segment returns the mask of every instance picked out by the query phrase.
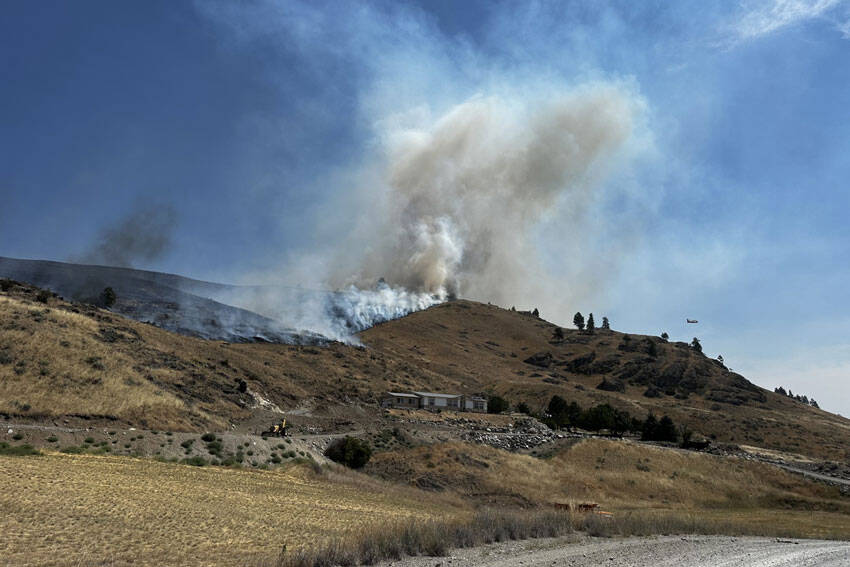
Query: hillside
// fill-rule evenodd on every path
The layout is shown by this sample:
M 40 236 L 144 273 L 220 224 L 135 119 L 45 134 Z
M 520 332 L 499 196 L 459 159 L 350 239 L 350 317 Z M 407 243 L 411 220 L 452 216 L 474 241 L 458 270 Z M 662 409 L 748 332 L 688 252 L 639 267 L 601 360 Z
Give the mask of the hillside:
M 443 304 L 360 333 L 364 343 L 394 359 L 407 361 L 409 367 L 422 368 L 467 391 L 481 390 L 502 395 L 514 403 L 525 401 L 533 408 L 543 408 L 554 393 L 585 407 L 607 402 L 642 418 L 650 411 L 671 416 L 677 423 L 685 423 L 700 433 L 720 441 L 777 448 L 786 451 L 837 459 L 850 457 L 850 420 L 797 402 L 757 386 L 682 343 L 673 343 L 654 337 L 598 330 L 593 336 L 564 328 L 564 341 L 552 341 L 555 325 L 530 315 L 466 301 Z M 399 387 L 413 388 L 415 380 L 401 376 Z M 622 391 L 604 391 L 597 388 L 603 382 Z
M 118 295 L 112 311 L 138 321 L 149 322 L 169 331 L 200 338 L 238 342 L 251 342 L 258 339 L 266 341 L 298 344 L 319 342 L 320 338 L 312 334 L 285 328 L 270 318 L 225 302 L 236 295 L 254 293 L 263 289 L 226 285 L 191 279 L 171 274 L 126 268 L 0 257 L 0 277 L 29 283 L 75 301 L 95 301 L 106 287 L 111 287 Z
M 715 440 L 770 448 L 831 460 L 847 459 L 850 436 L 850 421 L 757 387 L 681 343 L 668 343 L 661 339 L 609 331 L 588 335 L 565 329 L 563 341 L 552 342 L 554 325 L 530 315 L 468 301 L 449 302 L 372 328 L 359 335 L 366 348 L 333 343 L 325 347 L 270 344 L 231 344 L 182 336 L 87 305 L 69 303 L 23 284 L 9 284 L 0 296 L 0 412 L 11 420 L 45 421 L 58 419 L 117 422 L 131 426 L 180 430 L 222 429 L 249 423 L 266 423 L 278 408 L 318 416 L 378 420 L 377 401 L 386 390 L 429 390 L 501 394 L 514 403 L 525 401 L 534 409 L 543 408 L 553 393 L 586 407 L 606 401 L 641 418 L 650 411 L 670 417 Z M 617 391 L 596 389 L 604 381 Z

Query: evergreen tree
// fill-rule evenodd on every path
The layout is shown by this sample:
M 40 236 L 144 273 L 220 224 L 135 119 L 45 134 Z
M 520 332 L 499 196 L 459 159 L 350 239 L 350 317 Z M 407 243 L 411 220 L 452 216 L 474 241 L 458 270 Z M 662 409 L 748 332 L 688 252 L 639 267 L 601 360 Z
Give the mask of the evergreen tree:
M 571 425 L 567 411 L 568 407 L 567 402 L 562 397 L 555 395 L 551 398 L 547 408 L 547 413 L 556 427 L 561 428 Z
M 117 295 L 111 287 L 106 287 L 101 293 L 99 297 L 99 301 L 102 306 L 107 308 L 112 307 L 115 303 L 117 299 Z
M 692 348 L 698 352 L 702 353 L 702 347 L 700 342 L 698 338 L 694 337 L 690 345 L 691 347 Z
M 593 334 L 595 330 L 595 323 L 594 318 L 592 313 L 590 313 L 588 317 L 587 322 L 586 328 L 589 333 Z
M 811 406 L 815 408 L 819 408 L 819 406 L 817 402 L 812 398 L 809 403 L 810 403 Z
M 580 330 L 584 330 L 585 324 L 584 318 L 580 312 L 577 312 L 574 317 L 573 321 L 575 326 Z
M 783 387 L 780 386 L 775 389 L 775 393 L 780 394 L 784 396 L 787 396 L 787 393 Z
M 491 396 L 488 401 L 488 413 L 495 414 L 499 414 L 504 412 L 509 409 L 509 402 L 505 399 L 499 396 Z
M 655 417 L 653 413 L 649 413 L 649 414 L 643 424 L 641 439 L 644 440 L 655 440 L 657 435 L 658 426 L 659 426 L 657 418 Z
M 674 424 L 670 417 L 665 415 L 659 422 L 657 433 L 657 437 L 659 441 L 663 441 L 676 442 L 678 438 L 678 433 Z
M 601 328 L 605 330 L 610 330 L 610 325 L 607 316 L 603 316 Z
M 661 338 L 665 340 L 665 341 L 669 339 L 669 336 L 667 332 L 662 332 L 660 336 L 661 336 Z
M 564 333 L 562 328 L 560 327 L 556 327 L 553 332 L 553 340 L 559 342 L 564 340 Z

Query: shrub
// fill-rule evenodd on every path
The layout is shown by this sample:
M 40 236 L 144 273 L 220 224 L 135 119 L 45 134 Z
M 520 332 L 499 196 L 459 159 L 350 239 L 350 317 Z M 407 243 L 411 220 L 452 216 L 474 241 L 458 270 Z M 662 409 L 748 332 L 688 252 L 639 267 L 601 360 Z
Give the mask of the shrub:
M 211 455 L 220 456 L 222 451 L 223 447 L 221 442 L 216 440 L 217 441 L 210 442 L 206 444 L 207 450 Z
M 15 433 L 12 437 L 13 440 L 20 440 L 24 438 L 23 434 L 19 433 Z
M 46 304 L 51 296 L 51 292 L 44 290 L 40 290 L 36 297 L 36 301 Z
M 69 446 L 61 449 L 60 452 L 67 454 L 81 454 L 85 452 L 85 448 L 80 446 Z
M 198 456 L 194 456 L 189 458 L 185 458 L 180 461 L 181 463 L 193 466 L 203 467 L 209 464 L 207 460 L 202 457 Z
M 57 442 L 58 438 L 55 436 L 50 436 L 46 438 L 46 441 L 50 443 L 54 443 Z
M 84 443 L 88 444 L 92 444 L 95 442 L 94 438 L 90 437 L 87 437 L 84 441 Z
M 366 442 L 356 438 L 346 436 L 331 443 L 325 452 L 325 456 L 334 461 L 354 469 L 362 468 L 370 459 L 372 452 L 370 445 Z
M 212 442 L 216 440 L 216 438 L 215 434 L 211 433 L 206 433 L 201 436 L 201 440 L 207 443 L 208 443 Z
M 181 446 L 185 449 L 190 450 L 194 442 L 194 439 L 188 439 L 181 442 Z
M 10 290 L 13 284 L 13 281 L 8 279 L 2 278 L 4 279 L 0 279 L 0 290 L 4 291 L 5 292 Z
M 40 451 L 36 450 L 35 448 L 28 444 L 16 446 L 9 445 L 8 443 L 0 442 L 0 455 L 11 456 L 20 456 L 41 455 Z

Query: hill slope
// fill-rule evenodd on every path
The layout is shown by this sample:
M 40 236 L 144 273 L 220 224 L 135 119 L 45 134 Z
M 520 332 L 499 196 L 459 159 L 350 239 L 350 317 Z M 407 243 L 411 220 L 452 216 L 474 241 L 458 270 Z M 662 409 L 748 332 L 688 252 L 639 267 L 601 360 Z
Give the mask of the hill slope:
M 10 419 L 53 420 L 60 417 L 114 421 L 140 427 L 193 430 L 226 428 L 251 421 L 258 413 L 309 405 L 326 416 L 339 411 L 378 418 L 377 402 L 386 390 L 427 390 L 499 394 L 516 403 L 524 400 L 533 408 L 543 408 L 553 393 L 586 407 L 606 401 L 641 418 L 650 411 L 668 416 L 715 440 L 772 448 L 834 460 L 850 458 L 850 421 L 756 387 L 737 374 L 681 344 L 611 331 L 588 335 L 565 329 L 563 341 L 552 342 L 554 325 L 536 317 L 468 301 L 451 302 L 373 327 L 359 335 L 366 348 L 333 343 L 324 347 L 271 344 L 230 344 L 177 335 L 103 310 L 42 295 L 31 286 L 16 283 L 0 293 L 0 411 Z M 603 381 L 617 392 L 596 389 Z
M 605 402 L 643 418 L 650 410 L 659 415 L 665 414 L 707 436 L 722 441 L 776 448 L 790 452 L 846 459 L 850 454 L 850 420 L 800 403 L 757 386 L 682 343 L 670 343 L 660 338 L 598 330 L 593 336 L 564 328 L 562 341 L 553 341 L 555 325 L 530 315 L 466 301 L 443 304 L 360 333 L 363 342 L 394 359 L 406 360 L 410 367 L 423 368 L 471 391 L 484 390 L 502 395 L 514 403 L 525 401 L 533 408 L 542 409 L 554 393 L 586 407 Z M 605 381 L 608 388 L 622 388 L 622 392 L 597 389 Z
M 238 294 L 247 294 L 262 289 L 233 286 L 202 281 L 164 273 L 124 268 L 35 260 L 25 260 L 0 257 L 0 277 L 30 283 L 76 301 L 94 301 L 106 287 L 111 287 L 117 294 L 117 300 L 111 310 L 129 318 L 150 323 L 173 332 L 207 339 L 249 342 L 259 339 L 266 341 L 297 344 L 320 342 L 320 337 L 286 328 L 270 318 L 226 303 L 226 299 Z

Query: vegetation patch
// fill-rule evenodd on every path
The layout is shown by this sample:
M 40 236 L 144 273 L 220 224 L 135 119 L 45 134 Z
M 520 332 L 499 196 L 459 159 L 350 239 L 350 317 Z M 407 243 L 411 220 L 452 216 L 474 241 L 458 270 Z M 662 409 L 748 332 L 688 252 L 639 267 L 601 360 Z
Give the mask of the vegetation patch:
M 11 445 L 5 442 L 0 442 L 0 455 L 13 456 L 28 456 L 41 455 L 40 451 L 28 444 L 18 445 Z

